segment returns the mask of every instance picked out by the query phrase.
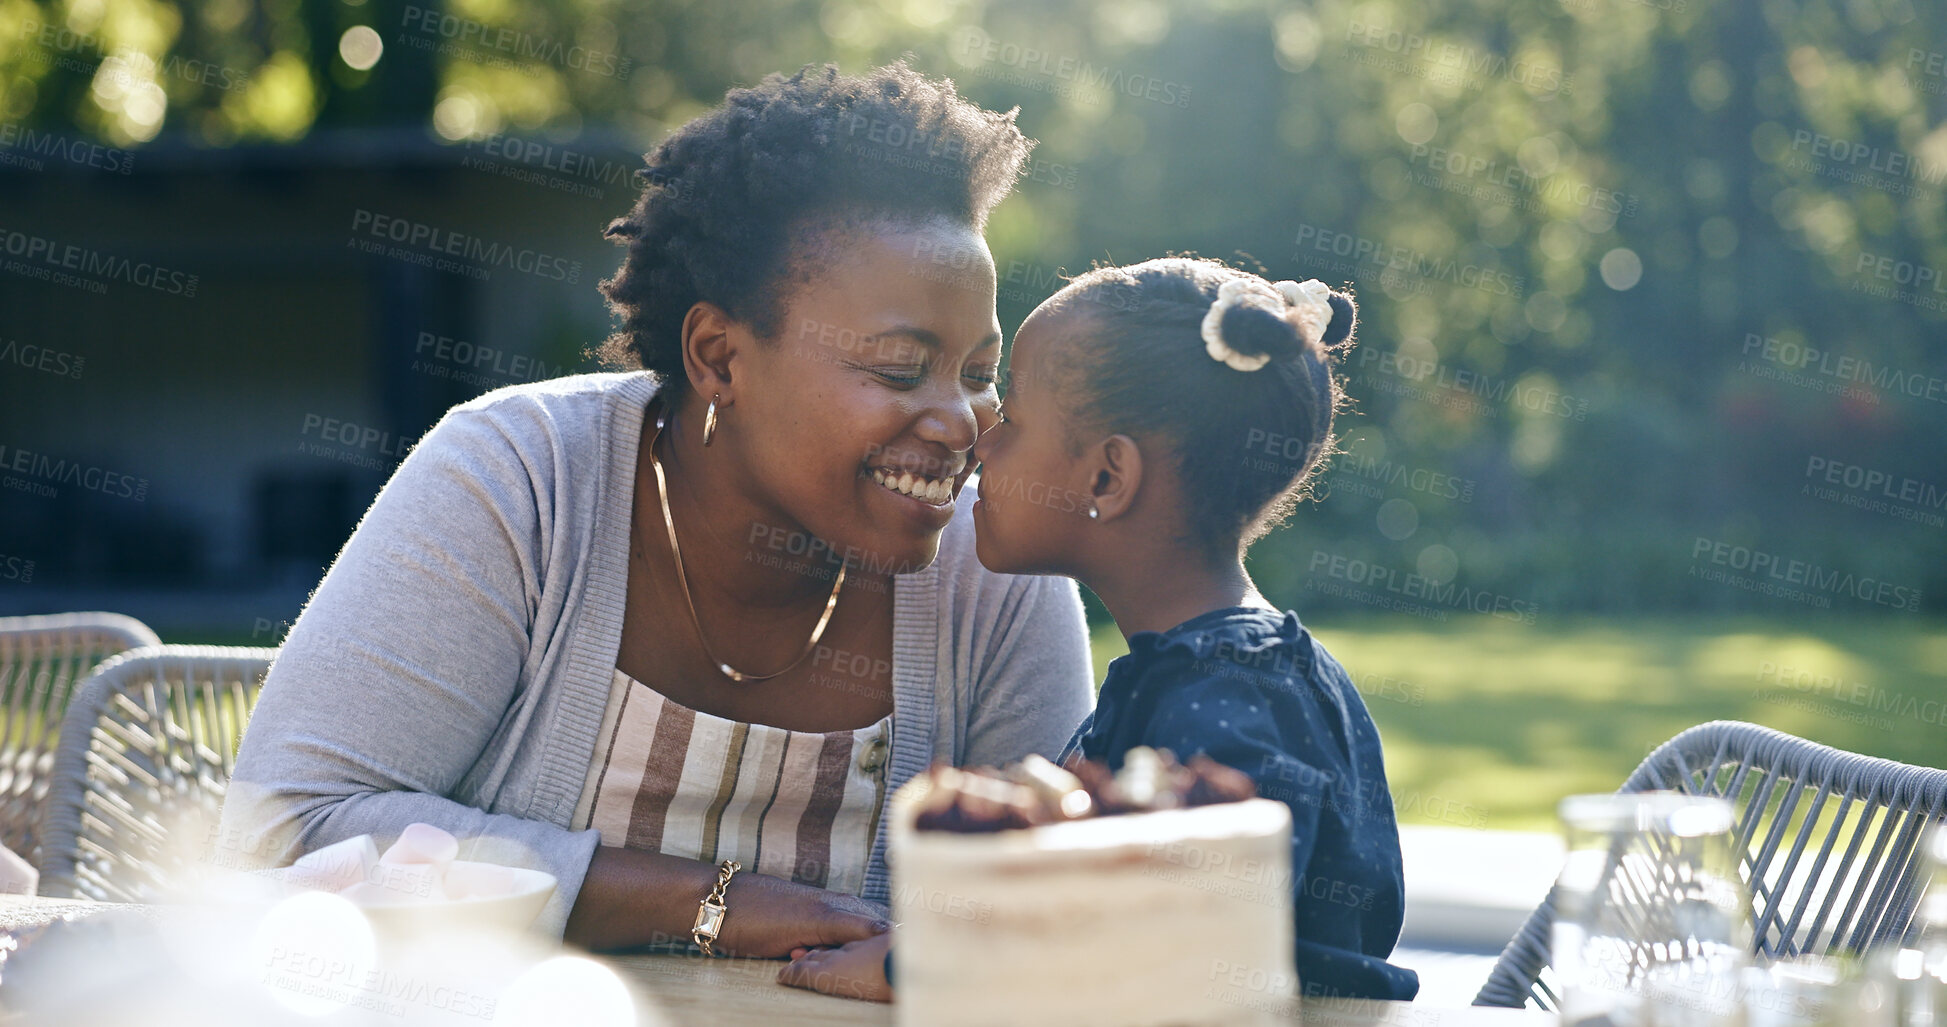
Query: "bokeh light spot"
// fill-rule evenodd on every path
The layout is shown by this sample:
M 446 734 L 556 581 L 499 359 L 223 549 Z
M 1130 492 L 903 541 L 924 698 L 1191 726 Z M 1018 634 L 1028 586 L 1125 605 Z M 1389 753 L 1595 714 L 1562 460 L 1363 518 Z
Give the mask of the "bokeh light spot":
M 542 1027 L 570 1023 L 585 1027 L 633 1027 L 638 1022 L 633 1000 L 621 979 L 608 967 L 584 957 L 560 956 L 543 961 L 524 972 L 512 984 L 498 1006 L 495 1022 L 504 1027 Z
M 1432 139 L 1438 130 L 1439 120 L 1437 115 L 1429 105 L 1422 102 L 1414 102 L 1403 107 L 1396 117 L 1396 129 L 1400 137 L 1410 145 L 1423 145 Z
M 1735 223 L 1728 218 L 1720 215 L 1708 218 L 1698 228 L 1698 239 L 1700 248 L 1709 258 L 1722 259 L 1731 255 L 1737 248 L 1739 237 Z
M 1443 585 L 1454 579 L 1457 573 L 1459 561 L 1454 549 L 1442 544 L 1434 544 L 1428 546 L 1421 551 L 1416 561 L 1416 571 L 1434 585 Z
M 1630 248 L 1618 247 L 1607 252 L 1601 259 L 1599 267 L 1602 279 L 1607 286 L 1617 291 L 1626 291 L 1634 287 L 1640 281 L 1643 269 L 1640 257 Z
M 1390 540 L 1401 541 L 1411 536 L 1417 530 L 1419 518 L 1417 507 L 1409 500 L 1394 498 L 1382 504 L 1376 514 L 1377 525 L 1381 533 Z
M 436 106 L 433 115 L 434 128 L 444 139 L 457 140 L 469 137 L 474 133 L 479 120 L 479 107 L 469 96 L 455 95 L 441 100 Z
M 1567 320 L 1568 306 L 1561 296 L 1549 291 L 1541 291 L 1531 296 L 1525 305 L 1524 312 L 1527 320 L 1531 327 L 1540 332 L 1554 332 Z
M 350 901 L 335 894 L 314 891 L 299 893 L 274 905 L 264 916 L 252 940 L 256 964 L 266 968 L 261 984 L 279 1004 L 304 1016 L 322 1016 L 341 1010 L 356 996 L 376 958 L 376 942 L 372 928 L 361 911 Z
M 368 26 L 358 25 L 346 30 L 341 37 L 338 48 L 339 54 L 346 64 L 355 70 L 364 71 L 370 70 L 379 60 L 383 54 L 383 41 L 377 32 Z

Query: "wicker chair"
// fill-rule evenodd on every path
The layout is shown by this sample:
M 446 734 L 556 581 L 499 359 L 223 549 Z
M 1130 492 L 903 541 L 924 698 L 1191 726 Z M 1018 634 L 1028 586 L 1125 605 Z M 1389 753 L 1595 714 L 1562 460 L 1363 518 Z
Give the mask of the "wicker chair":
M 1764 959 L 1787 958 L 1803 953 L 1855 953 L 1887 939 L 1907 939 L 1912 930 L 1921 869 L 1920 850 L 1925 828 L 1940 821 L 1947 804 L 1947 771 L 1913 766 L 1835 749 L 1753 724 L 1721 721 L 1690 728 L 1651 752 L 1619 791 L 1670 790 L 1729 798 L 1737 812 L 1733 840 L 1753 902 L 1751 927 L 1754 953 Z M 1541 977 L 1547 966 L 1554 910 L 1552 893 L 1508 943 L 1473 1003 L 1484 1006 L 1557 1008 L 1555 993 Z
M 276 649 L 171 645 L 137 649 L 104 662 L 78 690 L 69 705 L 55 759 L 45 824 L 41 895 L 117 901 L 149 901 L 161 897 L 191 863 L 204 857 L 205 833 L 216 826 L 242 734 Z
M 0 706 L 5 712 L 0 724 L 0 843 L 38 866 L 39 831 L 61 719 L 74 686 L 102 659 L 135 647 L 160 644 L 156 634 L 134 618 L 112 613 L 91 612 L 54 615 L 0 618 Z

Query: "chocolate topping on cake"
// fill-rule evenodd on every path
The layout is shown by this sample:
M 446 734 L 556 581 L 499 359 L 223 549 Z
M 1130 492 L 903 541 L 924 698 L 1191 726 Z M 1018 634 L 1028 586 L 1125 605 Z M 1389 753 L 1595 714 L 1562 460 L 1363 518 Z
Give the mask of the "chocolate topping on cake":
M 1125 754 L 1121 771 L 1112 774 L 1104 763 L 1072 757 L 1066 769 L 1033 755 L 1000 771 L 990 767 L 959 769 L 937 764 L 927 772 L 932 785 L 915 819 L 916 828 L 977 834 L 1099 816 L 1156 811 L 1246 800 L 1257 793 L 1249 776 L 1200 754 L 1181 765 L 1169 750 L 1138 747 Z

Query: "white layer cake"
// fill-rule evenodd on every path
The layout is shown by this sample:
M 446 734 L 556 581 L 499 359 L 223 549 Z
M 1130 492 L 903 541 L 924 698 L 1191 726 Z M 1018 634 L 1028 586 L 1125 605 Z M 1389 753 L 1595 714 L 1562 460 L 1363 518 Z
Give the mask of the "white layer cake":
M 897 1023 L 916 1027 L 1045 1023 L 1117 1026 L 1293 1022 L 1297 984 L 1293 963 L 1289 810 L 1281 803 L 1261 798 L 1173 811 L 1113 816 L 986 834 L 914 830 L 914 807 L 931 783 L 920 777 L 894 797 L 890 828 Z

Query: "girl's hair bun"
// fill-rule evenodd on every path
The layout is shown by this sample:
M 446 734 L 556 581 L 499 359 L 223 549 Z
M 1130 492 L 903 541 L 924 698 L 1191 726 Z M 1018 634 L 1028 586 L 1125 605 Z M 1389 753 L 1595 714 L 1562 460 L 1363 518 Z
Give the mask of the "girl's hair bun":
M 1248 356 L 1267 356 L 1273 361 L 1282 362 L 1305 356 L 1323 358 L 1325 354 L 1311 352 L 1295 312 L 1279 292 L 1261 286 L 1249 289 L 1223 312 L 1219 325 L 1224 344 L 1238 353 Z M 1326 298 L 1331 310 L 1330 322 L 1325 325 L 1318 343 L 1327 349 L 1343 342 L 1351 336 L 1356 326 L 1358 308 L 1350 295 L 1333 289 Z
M 1274 282 L 1219 261 L 1173 255 L 1123 267 L 1098 267 L 1078 276 L 1050 302 L 1059 315 L 1084 318 L 1062 334 L 1053 359 L 1076 388 L 1070 398 L 1071 431 L 1160 436 L 1168 441 L 1182 485 L 1185 521 L 1211 554 L 1227 559 L 1282 521 L 1302 496 L 1321 458 L 1334 451 L 1333 419 L 1346 402 L 1339 368 L 1353 341 L 1358 311 L 1353 297 L 1317 279 Z M 1282 448 L 1267 453 L 1263 439 L 1283 439 Z
M 1332 317 L 1323 334 L 1321 342 L 1328 346 L 1336 345 L 1350 337 L 1356 325 L 1357 315 L 1356 304 L 1350 295 L 1334 289 L 1327 298 L 1332 310 Z
M 1273 291 L 1252 289 L 1243 301 L 1230 306 L 1221 317 L 1219 328 L 1224 344 L 1238 353 L 1248 356 L 1267 356 L 1273 361 L 1286 361 L 1299 354 L 1302 344 L 1297 325 L 1286 316 L 1284 298 Z

